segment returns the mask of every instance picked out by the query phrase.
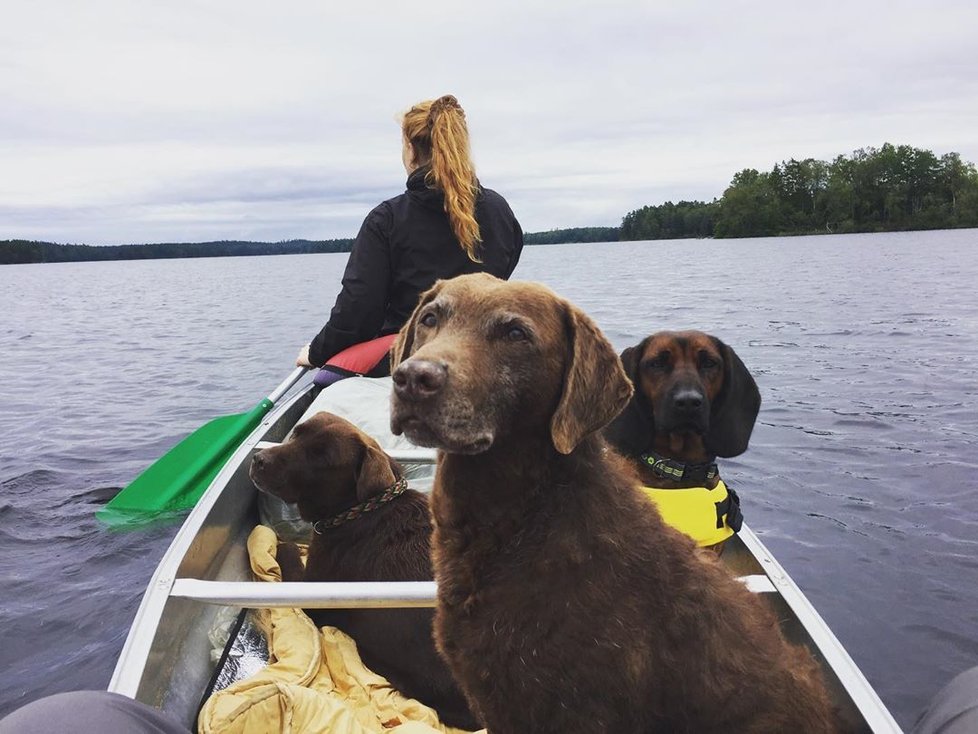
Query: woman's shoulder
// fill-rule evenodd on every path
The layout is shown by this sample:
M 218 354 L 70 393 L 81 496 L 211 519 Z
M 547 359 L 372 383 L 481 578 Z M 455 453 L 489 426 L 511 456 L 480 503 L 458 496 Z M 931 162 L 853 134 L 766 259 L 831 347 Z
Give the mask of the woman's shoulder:
M 485 198 L 489 200 L 500 201 L 505 202 L 504 197 L 496 191 L 480 184 L 479 187 L 479 192 L 480 198 Z
M 383 201 L 375 206 L 365 217 L 364 224 L 376 228 L 386 231 L 391 228 L 394 218 L 394 214 L 395 208 L 404 194 Z
M 504 222 L 514 227 L 519 226 L 514 213 L 506 199 L 500 194 L 494 190 L 480 186 L 480 192 L 476 206 L 477 211 L 476 215 L 480 222 L 487 221 Z
M 506 199 L 494 190 L 480 185 L 478 203 L 493 208 L 511 212 L 511 209 Z

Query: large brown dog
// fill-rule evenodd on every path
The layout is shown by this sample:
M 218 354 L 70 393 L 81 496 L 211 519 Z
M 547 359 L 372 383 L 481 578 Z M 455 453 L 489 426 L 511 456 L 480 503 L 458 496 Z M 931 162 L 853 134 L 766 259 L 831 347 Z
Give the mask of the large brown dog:
M 752 376 L 734 350 L 715 337 L 699 331 L 670 332 L 662 331 L 647 337 L 637 345 L 624 350 L 621 355 L 622 364 L 636 391 L 626 407 L 605 429 L 604 435 L 614 449 L 633 460 L 646 487 L 665 489 L 705 488 L 714 491 L 720 480 L 715 458 L 737 456 L 746 450 L 761 402 L 760 394 Z M 739 512 L 735 493 L 714 509 L 708 500 L 704 509 L 719 526 L 714 533 L 709 533 L 709 523 L 693 523 L 694 527 L 708 540 L 727 535 L 731 532 L 724 524 L 739 530 Z M 663 499 L 669 495 L 657 493 Z
M 323 411 L 297 426 L 287 442 L 261 451 L 254 456 L 249 474 L 258 488 L 297 505 L 302 518 L 315 526 L 304 573 L 293 545 L 279 545 L 279 558 L 285 580 L 328 581 L 421 581 L 433 579 L 430 557 L 431 523 L 427 496 L 403 486 L 401 469 L 372 438 L 344 419 Z M 370 669 L 385 677 L 397 690 L 434 708 L 443 722 L 464 729 L 480 728 L 433 644 L 431 610 L 306 610 L 317 625 L 334 625 L 355 639 L 361 658 Z
M 417 443 L 441 448 L 432 500 L 434 526 L 432 548 L 439 597 L 434 630 L 438 647 L 491 734 L 697 732 L 832 732 L 828 697 L 810 653 L 785 643 L 771 610 L 720 567 L 713 554 L 697 552 L 692 541 L 666 525 L 637 487 L 637 477 L 625 460 L 608 450 L 599 432 L 629 400 L 632 389 L 611 346 L 585 314 L 541 285 L 501 281 L 480 273 L 440 282 L 426 293 L 395 344 L 391 428 Z

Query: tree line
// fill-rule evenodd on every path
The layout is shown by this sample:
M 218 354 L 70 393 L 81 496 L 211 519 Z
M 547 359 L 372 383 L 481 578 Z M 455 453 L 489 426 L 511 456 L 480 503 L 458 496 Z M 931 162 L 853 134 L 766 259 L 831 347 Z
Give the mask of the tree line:
M 22 240 L 0 240 L 0 264 L 10 264 L 176 258 L 298 254 L 350 252 L 354 239 L 333 239 L 320 241 L 296 240 L 277 242 L 220 241 L 199 243 L 169 243 L 110 246 L 95 246 L 79 244 L 61 244 Z M 524 234 L 525 244 L 549 244 L 575 242 L 613 242 L 619 239 L 618 227 L 583 227 Z
M 978 173 L 973 163 L 963 162 L 957 152 L 937 157 L 933 152 L 904 145 L 896 146 L 886 143 L 880 148 L 860 148 L 848 156 L 841 155 L 829 162 L 809 158 L 800 161 L 793 159 L 776 164 L 769 173 L 747 168 L 735 174 L 721 198 L 711 202 L 685 201 L 644 207 L 628 213 L 622 220 L 620 240 L 637 240 L 690 237 L 748 237 L 803 234 L 873 232 L 970 227 L 978 227 Z
M 524 241 L 525 245 L 550 244 L 610 242 L 619 241 L 619 227 L 578 227 L 576 228 L 552 229 L 548 231 L 524 234 Z
M 781 161 L 769 173 L 747 168 L 737 173 L 720 198 L 712 201 L 680 201 L 646 206 L 625 214 L 620 227 L 579 227 L 524 234 L 527 245 L 700 237 L 728 238 L 804 234 L 870 232 L 968 227 L 978 227 L 978 171 L 973 163 L 963 161 L 957 152 L 938 156 L 928 150 L 886 143 L 879 148 L 862 148 L 828 162 L 812 159 Z M 353 239 L 318 240 L 292 240 L 274 243 L 233 241 L 106 246 L 96 246 L 12 240 L 0 241 L 0 264 L 21 263 L 349 252 Z
M 94 246 L 78 244 L 61 244 L 20 240 L 0 241 L 0 264 L 15 264 L 32 263 L 181 258 L 268 255 L 350 252 L 353 239 L 334 239 L 321 241 L 293 240 L 278 242 L 219 241 L 199 243 L 176 243 L 138 244 L 114 246 Z

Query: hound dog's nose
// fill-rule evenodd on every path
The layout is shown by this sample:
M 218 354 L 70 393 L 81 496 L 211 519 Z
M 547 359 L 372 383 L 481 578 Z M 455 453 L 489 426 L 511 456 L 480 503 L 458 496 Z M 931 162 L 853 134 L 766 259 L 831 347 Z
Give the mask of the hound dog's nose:
M 395 394 L 400 398 L 409 401 L 419 401 L 428 399 L 438 394 L 447 382 L 448 372 L 447 368 L 444 364 L 422 359 L 411 359 L 404 362 L 392 373 Z
M 677 392 L 673 399 L 674 406 L 679 413 L 695 413 L 702 409 L 704 401 L 704 396 L 700 391 L 692 389 L 684 389 Z

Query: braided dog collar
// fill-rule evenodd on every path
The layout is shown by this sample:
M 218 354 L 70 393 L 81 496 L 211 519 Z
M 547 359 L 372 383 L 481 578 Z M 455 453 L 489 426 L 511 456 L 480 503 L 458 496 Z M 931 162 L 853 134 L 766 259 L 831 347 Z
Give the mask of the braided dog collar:
M 365 513 L 372 511 L 395 498 L 407 489 L 408 483 L 406 478 L 402 478 L 382 493 L 331 518 L 318 521 L 313 525 L 313 529 L 316 533 L 321 535 L 325 530 L 336 527 L 354 519 Z
M 641 455 L 640 460 L 647 465 L 658 475 L 665 478 L 675 480 L 692 479 L 708 481 L 718 476 L 718 469 L 716 463 L 712 462 L 697 464 L 687 464 L 663 457 L 657 454 L 650 452 Z

